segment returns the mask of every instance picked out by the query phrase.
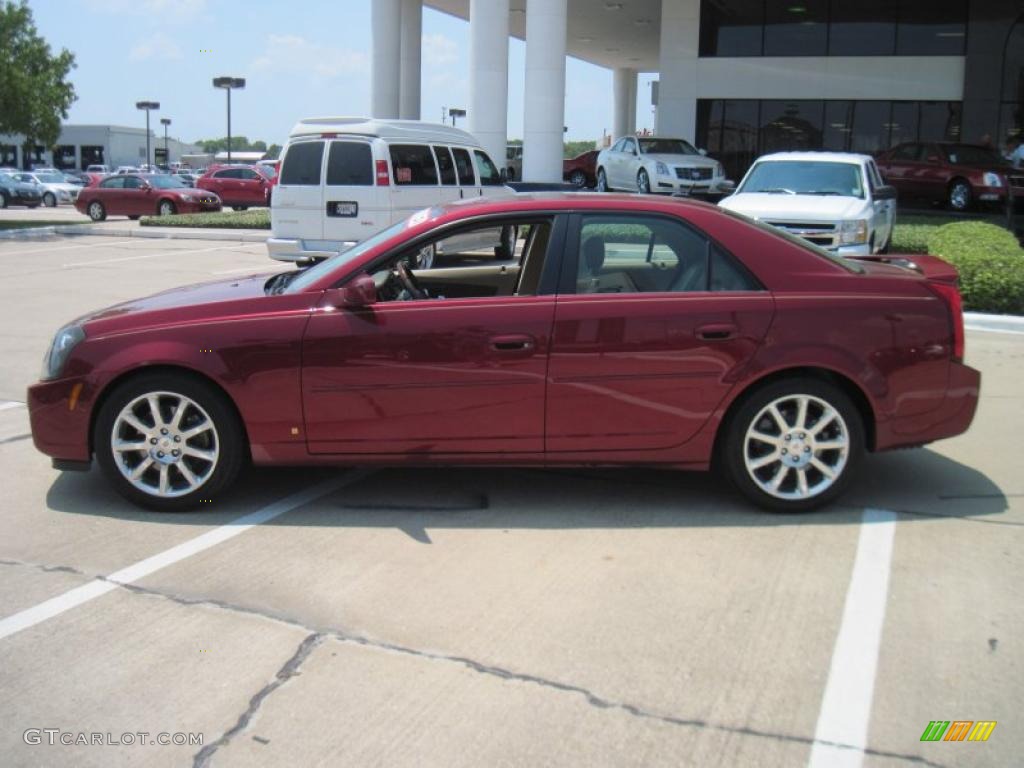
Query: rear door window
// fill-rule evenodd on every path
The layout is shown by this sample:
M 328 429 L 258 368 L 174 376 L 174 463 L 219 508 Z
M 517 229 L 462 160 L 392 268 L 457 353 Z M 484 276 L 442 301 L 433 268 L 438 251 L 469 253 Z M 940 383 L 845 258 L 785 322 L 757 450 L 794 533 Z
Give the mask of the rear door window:
M 226 170 L 219 171 L 214 174 L 214 178 L 221 179 L 235 179 L 240 178 L 239 172 L 235 169 L 228 169 Z
M 237 178 L 244 180 L 257 180 L 260 178 L 259 174 L 251 169 L 237 169 Z
M 390 150 L 394 181 L 395 185 L 438 185 L 437 169 L 430 148 L 424 145 L 391 145 Z
M 439 146 L 434 146 L 433 149 L 440 174 L 441 183 L 444 185 L 456 185 L 456 174 L 453 160 L 450 152 L 447 147 Z
M 374 173 L 371 148 L 369 144 L 361 142 L 341 141 L 336 141 L 331 144 L 328 158 L 327 173 L 327 186 L 372 186 L 374 182 Z
M 124 188 L 125 177 L 121 176 L 104 179 L 100 182 L 99 187 L 106 189 L 119 189 Z
M 482 186 L 503 185 L 499 172 L 487 154 L 479 150 L 474 150 L 475 159 L 480 178 L 480 182 Z
M 282 164 L 280 185 L 306 185 L 319 186 L 321 179 L 321 169 L 324 146 L 324 141 L 312 141 L 292 144 L 288 148 Z
M 453 148 L 453 153 L 458 176 L 459 184 L 465 186 L 475 186 L 475 174 L 469 152 L 467 150 L 459 148 Z

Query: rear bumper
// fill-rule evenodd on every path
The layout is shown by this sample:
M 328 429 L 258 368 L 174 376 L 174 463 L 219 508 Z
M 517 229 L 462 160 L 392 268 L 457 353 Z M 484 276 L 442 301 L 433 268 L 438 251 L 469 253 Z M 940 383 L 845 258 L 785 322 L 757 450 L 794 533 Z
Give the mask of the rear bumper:
M 971 426 L 976 410 L 980 392 L 981 375 L 979 371 L 960 363 L 951 363 L 945 398 L 939 407 L 926 413 L 887 421 L 878 424 L 875 449 L 880 450 L 919 445 L 962 434 Z
M 92 458 L 89 443 L 90 405 L 95 393 L 87 391 L 91 388 L 82 378 L 69 378 L 55 381 L 40 382 L 28 388 L 27 399 L 33 442 L 40 452 L 57 460 L 68 462 L 88 462 Z M 72 391 L 78 383 L 83 385 L 73 410 L 71 404 Z
M 356 241 L 346 241 L 339 243 L 310 242 L 300 239 L 271 237 L 266 241 L 269 256 L 274 259 L 289 262 L 294 262 L 306 260 L 320 260 L 329 258 L 356 245 Z

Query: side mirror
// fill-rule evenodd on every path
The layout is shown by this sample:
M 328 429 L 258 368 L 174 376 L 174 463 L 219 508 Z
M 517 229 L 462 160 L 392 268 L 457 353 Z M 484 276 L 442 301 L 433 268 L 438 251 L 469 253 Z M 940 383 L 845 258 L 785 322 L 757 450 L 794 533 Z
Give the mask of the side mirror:
M 874 193 L 875 200 L 893 200 L 897 199 L 897 191 L 895 187 L 887 185 L 884 185 L 877 188 Z
M 375 282 L 369 274 L 362 273 L 341 288 L 340 294 L 341 304 L 346 307 L 355 308 L 371 305 L 377 301 L 377 292 Z

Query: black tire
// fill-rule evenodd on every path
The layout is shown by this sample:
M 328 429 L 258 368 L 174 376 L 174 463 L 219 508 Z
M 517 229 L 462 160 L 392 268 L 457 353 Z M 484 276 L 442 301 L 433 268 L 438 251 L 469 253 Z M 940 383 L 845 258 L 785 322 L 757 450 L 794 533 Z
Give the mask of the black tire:
M 607 181 L 605 170 L 603 168 L 599 168 L 597 172 L 597 178 L 596 187 L 598 192 L 606 192 L 610 190 Z
M 38 207 L 38 204 L 29 204 L 26 206 L 30 209 L 34 209 Z
M 757 389 L 745 398 L 722 427 L 725 431 L 720 442 L 719 465 L 736 489 L 754 504 L 772 512 L 806 512 L 825 505 L 842 494 L 849 485 L 864 454 L 864 425 L 859 411 L 847 395 L 838 387 L 817 379 L 801 377 L 776 381 Z M 837 412 L 839 419 L 825 422 L 818 436 L 813 435 L 814 423 L 808 428 L 793 428 L 792 439 L 762 412 L 773 402 L 806 395 L 811 402 L 807 409 L 808 418 L 825 414 L 818 403 L 825 403 Z M 780 448 L 772 450 L 768 443 L 752 439 L 749 446 L 765 453 L 750 457 L 752 462 L 769 458 L 769 454 L 785 454 L 757 469 L 747 469 L 747 431 L 755 429 L 770 436 L 777 430 Z M 839 466 L 837 476 L 826 486 L 811 495 L 801 495 L 796 481 L 803 474 L 810 490 L 828 478 L 813 465 L 804 464 L 799 470 L 791 462 L 817 461 L 831 468 Z M 763 488 L 760 483 L 769 483 L 784 469 L 779 494 L 798 494 L 793 498 L 782 498 Z M 846 441 L 845 458 L 842 450 L 820 450 L 804 442 L 827 444 L 840 441 L 844 436 Z M 789 409 L 785 400 L 778 409 L 788 425 L 797 421 L 796 408 Z M 818 478 L 813 487 L 809 481 Z
M 87 213 L 92 221 L 99 222 L 106 220 L 107 214 L 104 206 L 99 200 L 94 200 L 87 205 Z
M 141 506 L 158 511 L 185 511 L 213 501 L 231 486 L 245 462 L 247 451 L 243 428 L 232 405 L 220 391 L 201 379 L 186 374 L 151 372 L 137 375 L 119 385 L 105 400 L 96 418 L 93 436 L 93 444 L 97 460 L 108 479 L 122 496 Z M 200 407 L 212 422 L 215 430 L 214 445 L 219 453 L 206 479 L 191 492 L 176 496 L 162 496 L 142 490 L 128 480 L 121 471 L 122 460 L 115 456 L 111 443 L 115 424 L 122 409 L 140 397 L 155 392 L 163 393 L 161 398 L 186 397 Z M 178 472 L 179 481 L 185 477 Z M 159 466 L 155 461 L 151 466 L 155 468 Z
M 51 192 L 46 192 L 43 197 L 43 204 L 47 207 L 56 207 L 57 203 L 56 196 Z
M 161 200 L 157 206 L 156 214 L 159 216 L 164 216 L 175 215 L 177 211 L 174 202 L 169 200 Z
M 9 206 L 7 194 L 0 190 L 0 209 L 5 209 Z
M 947 204 L 950 209 L 954 211 L 961 212 L 969 210 L 973 202 L 973 191 L 970 183 L 963 179 L 954 179 L 950 184 L 947 196 Z
M 130 215 L 127 217 L 131 220 L 136 221 L 134 220 L 138 220 L 142 217 L 139 215 Z
M 641 194 L 650 194 L 651 190 L 649 177 L 645 169 L 640 169 L 637 176 L 637 191 Z
M 239 205 L 235 205 L 231 207 L 235 211 L 244 211 L 248 209 L 248 206 Z
M 586 173 L 581 170 L 577 169 L 570 174 L 569 181 L 570 183 L 579 188 L 583 188 L 587 186 L 588 179 Z

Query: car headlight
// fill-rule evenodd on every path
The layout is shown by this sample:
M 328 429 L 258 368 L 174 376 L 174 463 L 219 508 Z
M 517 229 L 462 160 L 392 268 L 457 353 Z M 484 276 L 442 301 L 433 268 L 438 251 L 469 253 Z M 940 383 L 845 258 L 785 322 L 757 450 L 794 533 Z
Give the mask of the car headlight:
M 77 325 L 69 325 L 60 329 L 56 334 L 44 357 L 41 379 L 48 380 L 59 378 L 63 368 L 71 352 L 85 337 L 83 329 Z
M 667 165 L 660 161 L 656 161 L 656 173 L 659 175 L 666 176 L 670 175 L 670 173 Z
M 999 187 L 1003 186 L 1003 181 L 1001 176 L 994 172 L 986 172 L 983 176 L 983 185 L 989 187 Z
M 182 201 L 187 202 L 194 202 L 195 198 L 190 194 L 180 194 L 179 196 Z
M 868 232 L 868 222 L 863 218 L 858 220 L 850 220 L 841 222 L 840 227 L 840 244 L 862 244 L 867 242 Z

